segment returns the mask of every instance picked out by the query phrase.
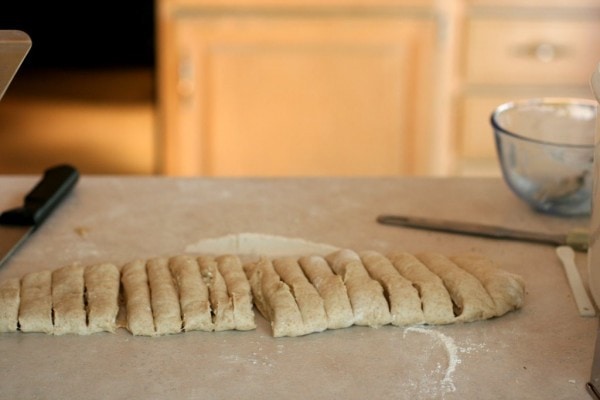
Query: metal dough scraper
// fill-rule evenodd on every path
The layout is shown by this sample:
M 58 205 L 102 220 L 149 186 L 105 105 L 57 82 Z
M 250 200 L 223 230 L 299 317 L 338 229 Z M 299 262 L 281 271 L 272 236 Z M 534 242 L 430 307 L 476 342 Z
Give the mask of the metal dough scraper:
M 3 96 L 30 49 L 32 43 L 30 38 L 25 32 L 17 30 L 0 30 L 0 100 Z

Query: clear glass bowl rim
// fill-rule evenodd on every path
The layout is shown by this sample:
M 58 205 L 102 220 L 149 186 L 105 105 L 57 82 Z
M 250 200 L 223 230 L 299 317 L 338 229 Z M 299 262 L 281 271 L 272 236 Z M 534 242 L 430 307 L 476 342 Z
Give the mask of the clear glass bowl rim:
M 598 110 L 598 102 L 592 99 L 560 97 L 539 97 L 541 98 L 536 98 L 517 100 L 506 102 L 498 106 L 491 114 L 490 119 L 493 128 L 495 132 L 500 132 L 507 135 L 524 141 L 541 144 L 549 146 L 555 146 L 576 148 L 585 149 L 594 148 L 594 143 L 587 145 L 555 142 L 551 142 L 530 138 L 505 129 L 498 123 L 496 119 L 499 114 L 509 109 L 521 106 L 539 105 L 546 104 L 550 105 L 561 104 L 571 104 L 592 107 Z

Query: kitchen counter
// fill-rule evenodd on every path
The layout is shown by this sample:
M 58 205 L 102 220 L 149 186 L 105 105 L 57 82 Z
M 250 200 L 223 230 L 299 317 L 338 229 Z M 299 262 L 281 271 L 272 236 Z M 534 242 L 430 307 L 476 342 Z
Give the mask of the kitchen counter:
M 379 213 L 424 215 L 543 231 L 562 231 L 589 223 L 587 218 L 556 218 L 535 213 L 513 195 L 499 178 L 367 178 L 221 179 L 83 176 L 70 196 L 0 271 L 0 279 L 20 276 L 31 271 L 56 268 L 75 262 L 86 265 L 107 260 L 120 265 L 133 259 L 178 254 L 195 249 L 202 240 L 240 233 L 255 233 L 280 236 L 360 250 L 438 251 L 448 255 L 464 252 L 479 252 L 498 262 L 506 270 L 520 274 L 527 284 L 524 308 L 493 320 L 454 325 L 368 328 L 354 327 L 293 338 L 273 338 L 267 322 L 257 313 L 258 329 L 246 332 L 193 332 L 155 338 L 135 337 L 124 330 L 87 336 L 58 336 L 30 333 L 0 334 L 0 398 L 13 399 L 172 399 L 247 398 L 326 399 L 337 398 L 444 399 L 588 399 L 585 386 L 590 374 L 598 319 L 579 316 L 562 268 L 552 246 L 473 237 L 379 225 L 374 220 Z M 0 181 L 0 210 L 17 206 L 39 176 L 1 176 Z M 587 285 L 586 254 L 577 253 L 577 262 Z

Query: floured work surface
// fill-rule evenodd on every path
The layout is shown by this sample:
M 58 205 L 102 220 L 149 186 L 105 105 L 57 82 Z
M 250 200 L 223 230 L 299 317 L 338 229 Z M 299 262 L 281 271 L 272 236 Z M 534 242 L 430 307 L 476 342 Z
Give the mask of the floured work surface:
M 71 398 L 103 399 L 108 397 L 128 399 L 267 398 L 386 398 L 405 399 L 588 398 L 584 385 L 590 374 L 597 319 L 579 317 L 561 266 L 551 246 L 470 237 L 383 226 L 375 223 L 376 214 L 393 212 L 493 224 L 505 224 L 516 228 L 557 232 L 579 225 L 586 220 L 547 218 L 534 213 L 513 196 L 500 179 L 343 179 L 225 180 L 83 177 L 73 194 L 0 271 L 1 281 L 74 263 L 86 266 L 109 262 L 118 265 L 153 255 L 184 255 L 200 241 L 246 231 L 302 239 L 360 251 L 370 248 L 385 254 L 399 248 L 413 254 L 432 252 L 444 254 L 478 253 L 498 262 L 504 270 L 522 276 L 527 285 L 523 308 L 489 320 L 455 324 L 368 327 L 356 325 L 298 337 L 273 338 L 271 325 L 257 313 L 255 329 L 249 331 L 191 332 L 156 337 L 132 336 L 126 329 L 85 335 L 51 335 L 44 333 L 7 333 L 0 340 L 2 397 L 58 399 Z M 0 209 L 14 206 L 35 181 L 35 177 L 0 177 Z M 585 279 L 585 254 L 577 254 L 577 263 Z

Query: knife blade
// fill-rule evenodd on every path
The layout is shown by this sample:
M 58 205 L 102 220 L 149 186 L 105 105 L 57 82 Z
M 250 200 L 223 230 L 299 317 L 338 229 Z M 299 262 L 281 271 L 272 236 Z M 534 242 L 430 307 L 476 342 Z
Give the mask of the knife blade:
M 0 216 L 0 267 L 45 220 L 74 187 L 79 177 L 79 171 L 70 165 L 57 165 L 44 171 L 43 177 L 25 197 L 22 206 L 2 212 Z
M 587 229 L 583 228 L 577 228 L 565 233 L 548 233 L 520 230 L 499 226 L 481 224 L 422 217 L 416 217 L 396 215 L 388 215 L 384 214 L 377 217 L 377 222 L 388 225 L 403 226 L 413 228 L 430 230 L 500 239 L 508 239 L 541 243 L 557 246 L 563 245 L 567 245 L 578 251 L 586 251 L 588 247 L 589 237 L 589 233 Z

